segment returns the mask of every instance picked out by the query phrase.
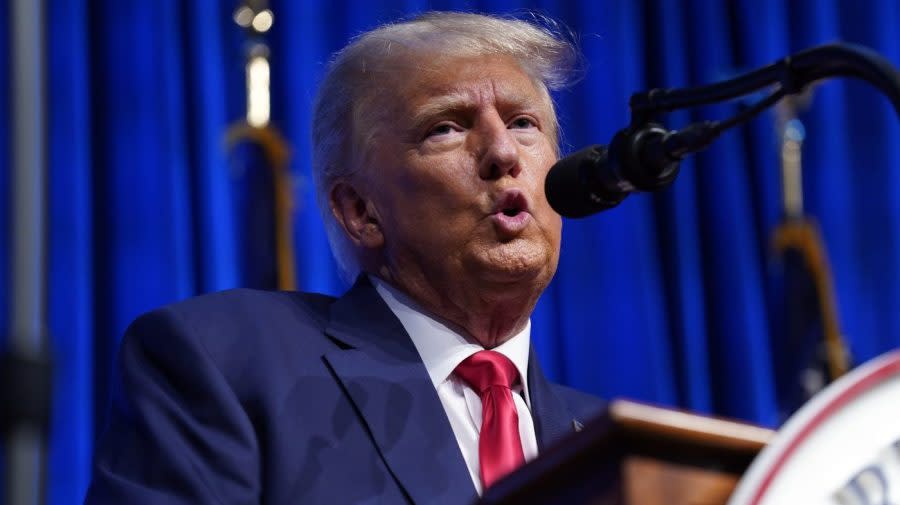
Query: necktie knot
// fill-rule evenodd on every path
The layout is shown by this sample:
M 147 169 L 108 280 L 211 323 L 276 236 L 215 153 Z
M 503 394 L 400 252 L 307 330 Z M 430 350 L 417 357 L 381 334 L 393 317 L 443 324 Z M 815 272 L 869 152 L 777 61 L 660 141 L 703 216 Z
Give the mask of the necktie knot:
M 484 350 L 477 352 L 461 362 L 455 370 L 456 375 L 474 390 L 483 395 L 491 386 L 499 386 L 510 389 L 519 383 L 519 373 L 512 361 L 504 355 L 495 351 Z

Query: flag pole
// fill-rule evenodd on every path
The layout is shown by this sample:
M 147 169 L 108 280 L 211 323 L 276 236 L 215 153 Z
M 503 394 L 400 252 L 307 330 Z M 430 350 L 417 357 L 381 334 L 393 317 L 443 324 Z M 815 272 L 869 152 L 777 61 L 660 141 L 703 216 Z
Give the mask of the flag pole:
M 12 154 L 10 195 L 11 209 L 10 310 L 7 347 L 0 369 L 0 397 L 3 405 L 1 417 L 5 438 L 6 466 L 5 497 L 7 505 L 31 505 L 45 502 L 46 434 L 49 415 L 50 391 L 50 373 L 45 318 L 45 200 L 46 142 L 45 133 L 44 2 L 40 0 L 15 0 L 10 3 L 11 63 Z
M 796 117 L 799 109 L 807 107 L 815 88 L 811 88 L 804 94 L 783 102 L 778 110 L 780 116 L 782 189 L 784 218 L 773 234 L 772 241 L 773 248 L 781 256 L 791 249 L 800 256 L 812 279 L 819 308 L 828 374 L 826 384 L 835 380 L 849 371 L 851 364 L 850 353 L 842 335 L 832 272 L 826 249 L 817 222 L 805 213 L 803 205 L 802 178 L 802 147 L 805 136 L 804 124 Z

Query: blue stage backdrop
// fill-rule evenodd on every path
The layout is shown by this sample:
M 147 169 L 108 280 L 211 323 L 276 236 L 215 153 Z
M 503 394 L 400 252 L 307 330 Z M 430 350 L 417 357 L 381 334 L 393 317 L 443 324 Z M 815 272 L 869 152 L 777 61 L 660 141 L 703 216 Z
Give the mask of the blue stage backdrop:
M 244 277 L 237 260 L 246 244 L 235 240 L 233 187 L 223 140 L 228 125 L 243 116 L 243 35 L 231 20 L 235 0 L 47 0 L 49 135 L 49 324 L 57 364 L 50 455 L 50 504 L 80 502 L 88 482 L 93 443 L 102 425 L 108 399 L 107 381 L 115 347 L 127 323 L 143 311 L 196 294 L 233 287 Z M 767 294 L 774 277 L 769 237 L 780 215 L 779 162 L 773 114 L 764 114 L 747 128 L 727 133 L 709 150 L 684 164 L 676 184 L 661 194 L 632 196 L 616 210 L 565 224 L 560 270 L 534 315 L 534 343 L 550 377 L 606 398 L 623 396 L 775 425 L 778 421 Z M 458 9 L 524 15 L 528 8 L 556 18 L 576 34 L 587 60 L 585 78 L 557 97 L 566 151 L 607 140 L 628 121 L 627 99 L 632 92 L 660 86 L 680 87 L 715 82 L 813 45 L 838 40 L 865 44 L 900 64 L 900 12 L 895 1 L 774 0 L 514 1 L 281 1 L 272 1 L 276 21 L 271 33 L 274 122 L 293 145 L 296 262 L 299 288 L 336 294 L 342 291 L 316 209 L 310 176 L 309 133 L 311 101 L 329 55 L 356 33 L 393 19 L 432 9 Z M 859 82 L 831 82 L 817 88 L 812 108 L 803 115 L 808 134 L 805 154 L 807 210 L 818 218 L 832 262 L 843 328 L 857 363 L 900 345 L 900 123 L 886 99 Z M 0 105 L 0 191 L 8 195 L 9 103 Z M 728 104 L 667 117 L 668 127 L 703 118 L 720 118 L 735 112 L 741 104 Z M 0 258 L 6 265 L 10 238 L 8 196 L 0 207 Z M 8 25 L 0 25 L 0 82 L 8 83 Z M 0 328 L 7 328 L 8 274 L 0 267 Z M 0 18 L 9 18 L 3 1 Z

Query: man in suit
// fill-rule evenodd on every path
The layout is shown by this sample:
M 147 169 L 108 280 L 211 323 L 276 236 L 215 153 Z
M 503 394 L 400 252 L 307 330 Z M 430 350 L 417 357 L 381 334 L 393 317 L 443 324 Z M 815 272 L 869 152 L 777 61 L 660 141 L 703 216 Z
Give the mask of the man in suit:
M 471 503 L 486 488 L 600 411 L 599 399 L 547 382 L 530 347 L 530 313 L 554 274 L 559 256 L 561 219 L 548 205 L 542 188 L 545 175 L 558 156 L 556 118 L 548 90 L 561 85 L 575 56 L 573 48 L 546 30 L 526 22 L 463 13 L 432 13 L 409 21 L 383 26 L 358 38 L 335 56 L 322 83 L 313 118 L 313 170 L 331 245 L 344 272 L 356 282 L 343 297 L 237 290 L 200 297 L 151 312 L 132 323 L 123 342 L 110 422 L 98 448 L 94 479 L 86 501 L 91 504 Z

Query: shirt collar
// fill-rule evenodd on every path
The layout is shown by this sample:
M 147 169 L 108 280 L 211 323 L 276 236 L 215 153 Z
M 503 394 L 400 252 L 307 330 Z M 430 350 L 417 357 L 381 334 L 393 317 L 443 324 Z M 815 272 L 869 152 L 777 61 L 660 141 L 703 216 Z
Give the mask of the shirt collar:
M 473 354 L 484 349 L 481 345 L 470 342 L 464 337 L 428 313 L 409 297 L 386 282 L 374 276 L 369 276 L 378 293 L 400 321 L 412 340 L 422 360 L 435 387 L 446 381 L 461 362 Z M 529 319 L 521 331 L 493 350 L 504 355 L 512 361 L 519 373 L 526 402 L 530 406 L 528 384 L 527 367 L 530 349 L 530 335 L 531 323 Z

